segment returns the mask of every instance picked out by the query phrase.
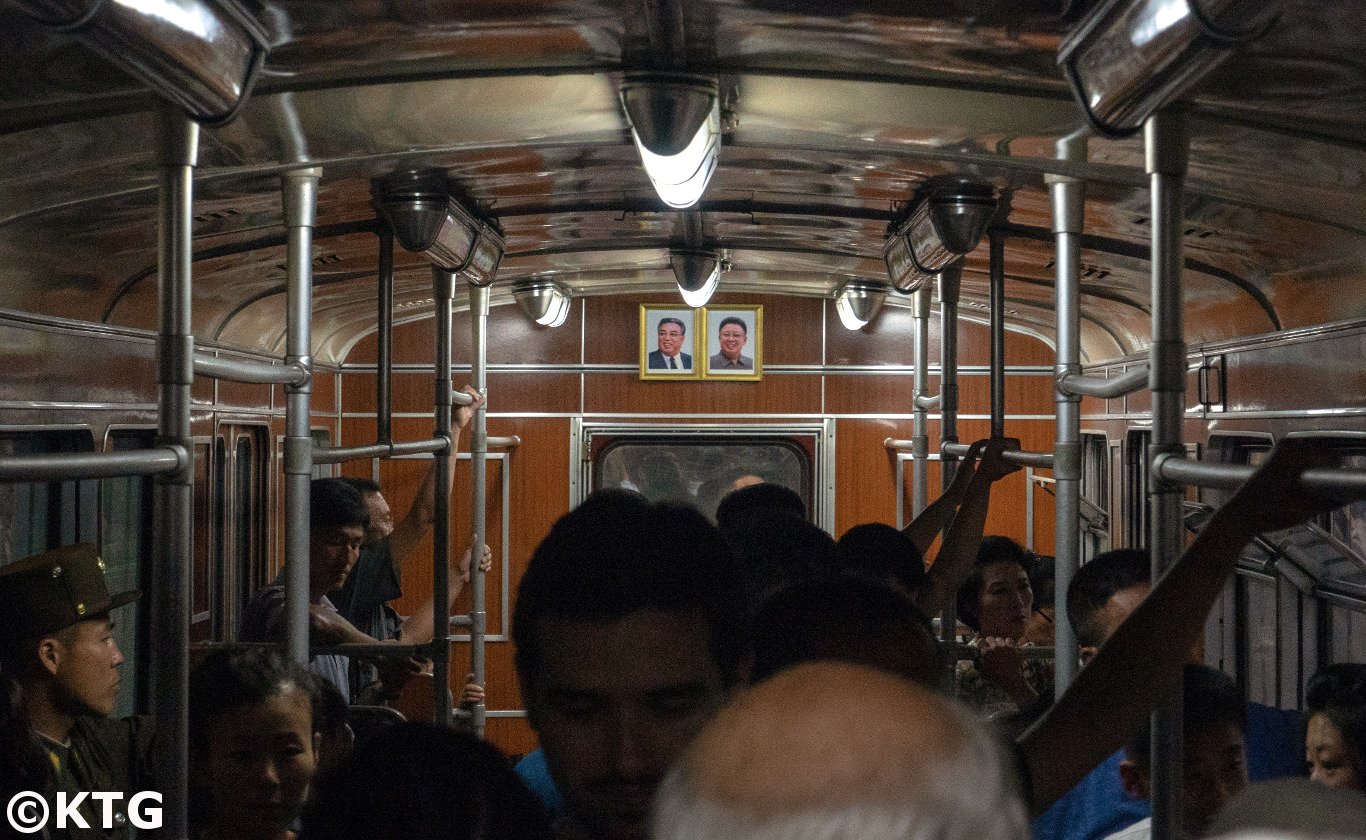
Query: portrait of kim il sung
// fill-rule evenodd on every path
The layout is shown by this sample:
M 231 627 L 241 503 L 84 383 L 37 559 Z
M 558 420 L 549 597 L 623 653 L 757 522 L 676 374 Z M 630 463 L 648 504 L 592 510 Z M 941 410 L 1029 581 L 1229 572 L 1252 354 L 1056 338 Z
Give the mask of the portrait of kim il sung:
M 641 308 L 640 373 L 642 379 L 696 379 L 701 372 L 696 360 L 700 320 L 697 310 L 672 304 L 642 304 Z
M 726 307 L 706 308 L 705 315 L 706 353 L 704 371 L 705 378 L 759 380 L 762 372 L 762 306 L 731 305 Z

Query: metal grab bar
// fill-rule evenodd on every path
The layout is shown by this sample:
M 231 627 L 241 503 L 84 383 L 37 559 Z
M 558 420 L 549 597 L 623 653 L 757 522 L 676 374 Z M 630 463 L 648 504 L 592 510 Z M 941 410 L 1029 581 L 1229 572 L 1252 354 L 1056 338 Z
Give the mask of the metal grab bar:
M 1095 397 L 1108 399 L 1123 396 L 1141 390 L 1147 385 L 1149 377 L 1149 366 L 1145 364 L 1128 371 L 1117 377 L 1107 379 L 1068 372 L 1059 376 L 1056 382 L 1057 389 L 1064 394 Z
M 210 355 L 204 352 L 195 352 L 193 361 L 195 374 L 210 378 L 250 384 L 267 384 L 300 385 L 307 381 L 310 374 L 309 370 L 295 363 L 279 365 L 267 362 L 227 359 Z
M 1037 468 L 1052 469 L 1054 465 L 1054 454 L 1049 452 L 1033 452 L 1017 450 L 1007 450 L 1002 453 L 1003 459 L 1012 463 Z
M 954 661 L 980 661 L 981 651 L 977 646 L 961 642 L 954 642 L 953 647 Z M 1055 658 L 1055 647 L 1030 646 L 1017 648 L 1025 660 L 1051 660 Z
M 415 644 L 374 642 L 376 643 L 350 643 L 327 645 L 310 645 L 309 649 L 310 655 L 338 655 L 356 658 L 379 657 L 420 656 L 427 659 L 430 655 L 432 643 Z
M 451 404 L 461 406 L 467 406 L 472 404 L 474 398 L 469 394 L 462 391 L 452 391 L 451 398 Z
M 449 618 L 449 625 L 457 627 L 471 627 L 473 623 L 472 617 L 467 614 L 460 614 L 458 615 L 451 615 Z
M 897 450 L 912 451 L 914 447 L 914 441 L 909 439 L 896 439 L 889 437 L 884 439 L 883 445 L 888 449 Z
M 1172 453 L 1160 453 L 1153 460 L 1153 474 L 1164 480 L 1180 484 L 1231 490 L 1239 489 L 1256 471 L 1255 467 L 1247 465 L 1216 463 L 1190 460 Z M 1350 468 L 1313 468 L 1305 471 L 1300 478 L 1307 487 L 1348 501 L 1366 497 L 1366 470 Z
M 334 464 L 349 461 L 376 458 L 384 459 L 407 454 L 434 453 L 448 451 L 451 443 L 449 438 L 443 436 L 424 440 L 370 444 L 348 447 L 315 448 L 312 461 L 316 464 Z
M 942 395 L 927 396 L 922 394 L 917 394 L 914 398 L 914 407 L 918 409 L 927 410 L 935 410 L 940 407 L 942 400 Z
M 522 443 L 520 436 L 514 435 L 509 436 L 492 436 L 486 437 L 486 445 L 491 448 L 495 447 L 516 448 Z
M 954 441 L 946 441 L 941 446 L 941 456 L 954 457 L 965 457 L 969 452 L 972 447 L 968 444 L 961 443 Z
M 146 476 L 177 472 L 186 468 L 191 461 L 188 452 L 180 446 L 163 446 L 158 448 L 108 452 L 54 453 L 0 457 L 0 482 L 15 483 L 94 479 L 130 476 Z

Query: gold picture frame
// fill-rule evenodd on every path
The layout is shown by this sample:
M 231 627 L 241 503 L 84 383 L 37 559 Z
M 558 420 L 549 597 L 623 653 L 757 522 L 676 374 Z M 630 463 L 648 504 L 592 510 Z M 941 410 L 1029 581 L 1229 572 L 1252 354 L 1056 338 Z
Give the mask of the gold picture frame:
M 700 331 L 704 339 L 699 341 L 704 379 L 735 381 L 758 381 L 762 379 L 763 357 L 763 305 L 726 305 L 704 308 Z
M 701 311 L 676 303 L 640 304 L 639 374 L 641 380 L 695 380 L 701 377 L 701 361 L 698 356 L 700 327 L 704 320 Z

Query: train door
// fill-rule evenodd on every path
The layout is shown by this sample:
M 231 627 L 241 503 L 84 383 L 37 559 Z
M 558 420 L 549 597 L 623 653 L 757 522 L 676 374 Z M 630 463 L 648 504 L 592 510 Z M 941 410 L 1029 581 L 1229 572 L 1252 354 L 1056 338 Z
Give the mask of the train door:
M 193 641 L 234 639 L 241 611 L 254 592 L 266 583 L 267 507 L 267 426 L 242 423 L 220 423 L 214 437 L 195 439 L 195 482 L 196 514 L 193 581 L 192 637 Z

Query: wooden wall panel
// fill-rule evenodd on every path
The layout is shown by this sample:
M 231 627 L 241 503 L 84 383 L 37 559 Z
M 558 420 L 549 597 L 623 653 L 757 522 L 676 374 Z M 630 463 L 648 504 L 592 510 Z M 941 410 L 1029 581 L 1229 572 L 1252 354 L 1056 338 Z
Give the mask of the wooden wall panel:
M 855 525 L 870 522 L 879 522 L 896 525 L 896 477 L 897 453 L 883 445 L 886 438 L 910 438 L 912 434 L 912 420 L 839 419 L 836 423 L 836 476 L 835 495 L 839 503 L 836 507 L 835 535 L 840 535 Z
M 836 415 L 851 414 L 910 414 L 913 410 L 914 377 L 909 373 L 883 374 L 842 374 L 835 373 L 825 376 L 825 412 Z
M 530 321 L 516 304 L 494 306 L 490 308 L 488 357 L 491 363 L 552 364 L 578 363 L 580 358 L 579 340 L 583 301 L 575 300 L 565 324 L 557 328 L 542 327 Z M 395 326 L 393 334 L 393 360 L 395 364 L 433 364 L 435 349 L 435 322 L 431 317 Z M 468 364 L 470 357 L 471 331 L 470 317 L 468 311 L 456 311 L 452 323 L 452 358 L 458 364 Z M 358 342 L 346 359 L 347 364 L 375 364 L 377 356 L 376 335 L 371 333 Z M 467 301 L 462 288 L 457 299 L 457 307 Z
M 821 412 L 821 377 L 815 374 L 769 375 L 758 382 L 734 382 L 701 380 L 679 381 L 643 381 L 634 373 L 592 372 L 585 376 L 585 407 L 588 414 L 619 413 L 658 413 L 668 415 L 700 413 L 711 414 L 811 414 Z

